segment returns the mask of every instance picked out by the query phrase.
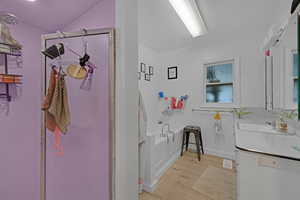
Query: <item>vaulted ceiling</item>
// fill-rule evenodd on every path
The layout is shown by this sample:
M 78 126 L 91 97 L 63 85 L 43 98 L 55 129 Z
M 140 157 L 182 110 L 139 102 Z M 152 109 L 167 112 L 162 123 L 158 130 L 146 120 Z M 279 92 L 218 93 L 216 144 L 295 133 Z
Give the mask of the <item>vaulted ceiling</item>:
M 261 33 L 263 39 L 271 25 L 279 21 L 284 15 L 288 15 L 292 0 L 197 0 L 203 16 L 208 26 L 209 32 L 207 35 L 194 39 L 191 36 L 180 19 L 167 0 L 139 0 L 139 30 L 140 42 L 147 46 L 157 50 L 169 50 L 184 47 L 194 42 L 205 43 L 222 38 L 232 39 L 243 36 L 246 39 L 253 34 Z
M 16 15 L 21 21 L 39 28 L 45 31 L 52 32 L 62 28 L 72 22 L 86 12 L 101 0 L 37 0 L 34 2 L 30 2 L 26 0 L 0 0 L 0 11 L 10 12 Z

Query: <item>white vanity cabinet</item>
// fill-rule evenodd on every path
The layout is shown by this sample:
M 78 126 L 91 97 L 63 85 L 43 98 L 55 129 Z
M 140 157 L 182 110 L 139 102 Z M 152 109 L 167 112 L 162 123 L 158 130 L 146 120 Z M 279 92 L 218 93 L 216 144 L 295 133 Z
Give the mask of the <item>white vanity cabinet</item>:
M 247 130 L 240 129 L 236 129 L 236 154 L 237 176 L 237 200 L 293 200 L 300 199 L 300 150 L 297 148 L 300 147 L 300 137 L 281 134 L 273 132 L 261 132 L 259 128 L 252 131 L 248 128 Z
M 300 161 L 297 161 L 270 156 L 268 156 L 258 153 L 254 153 L 241 150 L 236 150 L 237 162 L 237 200 L 295 200 L 300 198 Z

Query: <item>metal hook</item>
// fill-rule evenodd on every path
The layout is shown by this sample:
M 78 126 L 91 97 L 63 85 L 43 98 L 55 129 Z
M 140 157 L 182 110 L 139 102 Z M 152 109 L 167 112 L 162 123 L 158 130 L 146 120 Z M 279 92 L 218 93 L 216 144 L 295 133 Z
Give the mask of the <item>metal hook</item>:
M 87 42 L 84 37 L 88 35 L 88 34 L 87 30 L 83 28 L 82 30 L 84 33 L 83 37 L 82 35 L 82 40 L 84 48 L 84 54 L 87 54 L 87 47 L 88 49 L 87 44 L 88 46 Z
M 60 36 L 60 40 L 61 39 L 67 38 L 66 37 L 65 33 L 58 30 L 57 32 Z
M 89 35 L 88 34 L 88 31 L 84 28 L 82 29 L 83 31 L 85 36 Z

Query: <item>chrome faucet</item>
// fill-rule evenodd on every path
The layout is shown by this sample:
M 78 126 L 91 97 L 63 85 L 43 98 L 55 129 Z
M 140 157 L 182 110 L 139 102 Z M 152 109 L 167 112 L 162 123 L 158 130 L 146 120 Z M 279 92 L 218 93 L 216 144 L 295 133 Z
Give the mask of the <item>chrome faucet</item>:
M 167 122 L 167 124 L 164 124 L 162 127 L 161 133 L 161 137 L 166 137 L 165 132 L 164 134 L 164 129 L 166 125 L 168 128 L 168 132 L 170 132 L 170 126 Z

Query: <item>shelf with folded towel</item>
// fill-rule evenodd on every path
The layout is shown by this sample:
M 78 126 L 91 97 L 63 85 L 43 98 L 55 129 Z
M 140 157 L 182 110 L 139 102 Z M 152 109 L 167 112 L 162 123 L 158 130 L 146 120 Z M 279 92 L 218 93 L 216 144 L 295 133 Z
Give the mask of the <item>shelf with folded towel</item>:
M 22 77 L 23 77 L 22 75 L 10 74 L 0 74 L 0 84 L 22 84 Z

